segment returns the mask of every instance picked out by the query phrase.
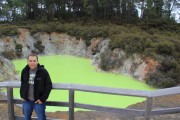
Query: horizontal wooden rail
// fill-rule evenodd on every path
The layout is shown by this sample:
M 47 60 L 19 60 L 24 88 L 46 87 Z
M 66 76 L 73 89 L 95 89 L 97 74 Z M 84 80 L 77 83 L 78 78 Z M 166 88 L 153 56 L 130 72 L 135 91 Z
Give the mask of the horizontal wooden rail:
M 24 117 L 20 116 L 14 116 L 14 119 L 17 120 L 24 120 Z M 61 119 L 56 119 L 52 118 L 54 119 L 50 118 L 46 118 L 46 120 L 63 120 Z M 37 118 L 36 117 L 32 117 L 31 120 L 37 120 Z
M 136 90 L 129 89 L 113 88 L 106 87 L 94 86 L 75 84 L 64 84 L 54 83 L 53 85 L 53 89 L 56 90 L 60 90 L 60 89 L 69 91 L 69 102 L 49 101 L 47 101 L 47 105 L 50 106 L 58 106 L 69 107 L 69 120 L 74 120 L 74 108 L 80 108 L 92 110 L 108 112 L 123 114 L 138 116 L 144 116 L 144 120 L 149 120 L 152 114 L 153 115 L 160 115 L 176 113 L 180 113 L 180 107 L 168 108 L 162 109 L 152 110 L 153 102 L 153 98 L 158 97 L 180 94 L 180 86 L 176 87 L 169 88 L 156 90 L 152 91 Z M 146 107 L 144 110 L 132 109 L 128 109 L 107 107 L 94 105 L 85 104 L 79 103 L 74 102 L 75 92 L 76 91 L 88 92 L 105 94 L 118 95 L 127 96 L 142 97 L 147 99 L 147 102 Z M 0 88 L 2 87 L 6 87 L 7 89 L 7 100 L 0 100 L 0 102 L 4 102 L 8 103 L 8 107 L 9 119 L 12 120 L 20 120 L 24 117 L 14 116 L 14 111 L 13 104 L 22 104 L 21 100 L 17 99 L 13 99 L 13 88 L 20 88 L 20 82 L 1 82 L 0 84 Z M 37 118 L 32 118 L 35 119 Z

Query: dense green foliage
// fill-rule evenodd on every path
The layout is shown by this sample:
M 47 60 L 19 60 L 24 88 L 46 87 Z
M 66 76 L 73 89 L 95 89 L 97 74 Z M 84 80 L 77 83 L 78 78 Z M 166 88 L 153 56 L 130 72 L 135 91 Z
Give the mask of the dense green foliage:
M 13 25 L 14 29 L 13 28 L 14 33 L 18 33 L 16 28 L 26 28 L 30 30 L 31 34 L 38 32 L 45 32 L 50 33 L 52 32 L 67 33 L 72 36 L 74 36 L 78 39 L 83 38 L 89 46 L 91 38 L 98 37 L 109 37 L 111 40 L 109 46 L 111 50 L 116 49 L 114 48 L 119 48 L 123 49 L 126 53 L 130 55 L 134 53 L 140 54 L 146 57 L 150 57 L 158 61 L 160 64 L 155 72 L 149 73 L 149 77 L 145 80 L 148 84 L 159 87 L 169 87 L 174 86 L 180 83 L 180 77 L 179 79 L 180 69 L 180 24 L 167 24 L 166 27 L 158 26 L 152 26 L 148 29 L 144 29 L 142 23 L 135 25 L 129 24 L 119 25 L 111 23 L 112 22 L 102 21 L 97 22 L 91 21 L 80 21 L 76 22 L 49 22 L 46 24 L 38 22 L 39 23 L 34 23 L 24 22 L 23 25 L 16 25 L 18 26 Z M 106 54 L 101 54 L 102 61 L 100 67 L 105 70 L 108 70 L 122 64 L 120 60 L 109 60 L 108 56 L 111 56 L 111 53 L 107 51 Z M 22 55 L 18 51 L 23 46 L 16 44 L 16 52 L 7 51 L 1 54 L 11 60 L 14 55 L 18 56 Z M 44 47 L 41 41 L 37 41 L 34 46 L 38 51 L 33 52 L 43 53 Z M 6 29 L 10 29 L 13 27 L 6 24 Z M 5 25 L 0 23 L 0 28 L 2 25 L 2 29 Z M 7 31 L 5 35 L 11 35 Z M 111 63 L 108 62 L 111 61 Z
M 132 30 L 135 28 L 128 29 L 128 32 L 126 31 L 121 32 L 120 34 L 116 34 L 111 36 L 110 47 L 113 51 L 114 48 L 122 48 L 125 52 L 129 54 L 138 53 L 144 56 L 153 58 L 154 59 L 159 62 L 160 65 L 158 67 L 156 71 L 152 71 L 148 76 L 146 80 L 147 83 L 151 85 L 163 88 L 164 87 L 171 87 L 180 84 L 180 49 L 179 51 L 180 45 L 180 37 L 179 30 L 180 28 L 177 24 L 177 29 L 174 31 L 151 29 L 145 32 L 146 31 Z
M 0 24 L 0 36 L 3 37 L 4 35 L 8 36 L 17 35 L 18 34 L 17 27 L 16 25 L 4 24 Z
M 135 23 L 141 21 L 146 21 L 146 25 L 147 25 L 153 21 L 162 21 L 162 19 L 168 20 L 169 21 L 173 21 L 174 19 L 172 13 L 173 8 L 175 7 L 179 8 L 178 0 L 97 0 L 42 0 L 6 0 L 6 2 L 0 1 L 0 17 L 2 17 L 5 19 L 2 21 L 14 22 L 18 22 L 22 23 L 22 21 L 39 21 L 44 22 L 57 20 L 59 21 L 64 20 L 81 19 L 88 20 L 86 19 L 97 20 L 101 19 L 106 20 L 110 20 L 121 24 L 122 23 Z
M 164 58 L 161 63 L 161 65 L 157 68 L 156 72 L 153 72 L 149 73 L 149 77 L 146 82 L 151 85 L 153 86 L 162 87 L 160 88 L 166 87 L 170 87 L 178 85 L 180 82 L 180 75 L 179 77 L 180 71 L 180 63 L 177 62 L 179 61 L 173 60 L 169 60 L 171 59 Z

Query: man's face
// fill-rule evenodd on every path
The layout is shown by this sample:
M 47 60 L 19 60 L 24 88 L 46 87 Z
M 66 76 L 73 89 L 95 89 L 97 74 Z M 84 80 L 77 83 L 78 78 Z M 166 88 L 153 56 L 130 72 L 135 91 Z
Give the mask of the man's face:
M 28 60 L 27 61 L 28 64 L 31 70 L 33 70 L 37 68 L 38 61 L 36 56 L 29 56 Z

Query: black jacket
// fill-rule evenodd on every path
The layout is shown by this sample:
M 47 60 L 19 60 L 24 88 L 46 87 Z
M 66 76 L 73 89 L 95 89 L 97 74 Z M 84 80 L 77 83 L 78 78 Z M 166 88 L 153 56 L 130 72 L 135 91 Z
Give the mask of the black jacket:
M 39 99 L 43 102 L 45 102 L 47 99 L 50 93 L 52 88 L 52 84 L 51 79 L 48 72 L 44 67 L 43 65 L 38 64 L 36 75 L 34 81 L 34 93 L 35 101 Z M 23 70 L 22 69 L 21 76 L 21 81 L 20 94 L 21 98 L 25 99 L 26 101 L 28 97 L 29 80 L 29 69 L 30 69 L 28 65 L 27 64 Z

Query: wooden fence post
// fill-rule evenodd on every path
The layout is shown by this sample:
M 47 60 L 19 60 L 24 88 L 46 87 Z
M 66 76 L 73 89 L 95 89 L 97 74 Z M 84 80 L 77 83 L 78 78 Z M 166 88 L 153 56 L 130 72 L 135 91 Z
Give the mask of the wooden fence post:
M 151 111 L 152 107 L 153 98 L 147 98 L 146 105 L 145 116 L 145 120 L 150 120 L 151 115 Z
M 8 114 L 9 120 L 14 120 L 14 109 L 13 96 L 13 88 L 9 87 L 7 87 L 7 96 L 8 110 Z
M 69 92 L 69 120 L 74 120 L 74 90 L 70 89 Z

